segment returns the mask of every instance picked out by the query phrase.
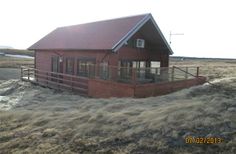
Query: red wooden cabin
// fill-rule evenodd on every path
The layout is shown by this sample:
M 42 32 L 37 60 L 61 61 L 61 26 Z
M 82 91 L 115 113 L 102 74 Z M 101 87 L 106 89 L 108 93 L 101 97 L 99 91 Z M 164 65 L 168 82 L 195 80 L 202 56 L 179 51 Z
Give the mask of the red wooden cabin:
M 161 94 L 157 92 L 150 92 L 146 94 L 135 95 L 138 83 L 146 84 L 149 88 L 151 83 L 157 83 L 157 80 L 164 81 L 169 81 L 169 77 L 165 70 L 160 68 L 169 68 L 169 55 L 173 53 L 171 49 L 151 14 L 144 14 L 135 16 L 115 19 L 95 22 L 84 24 L 62 27 L 56 29 L 28 48 L 35 51 L 35 68 L 41 71 L 63 73 L 58 76 L 67 79 L 71 76 L 66 76 L 61 75 L 66 74 L 79 77 L 85 79 L 86 77 L 87 90 L 86 94 L 93 97 L 112 97 L 110 96 L 121 97 L 127 96 L 136 97 L 143 97 Z M 67 84 L 66 81 L 61 80 L 60 82 Z

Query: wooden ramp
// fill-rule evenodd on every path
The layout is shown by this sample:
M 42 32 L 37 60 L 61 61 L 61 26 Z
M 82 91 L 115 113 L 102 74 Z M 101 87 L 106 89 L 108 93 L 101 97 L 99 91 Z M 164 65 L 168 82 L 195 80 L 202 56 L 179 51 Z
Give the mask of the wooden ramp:
M 75 92 L 81 95 L 86 96 L 88 95 L 88 78 L 84 77 L 79 77 L 77 76 L 60 73 L 44 71 L 32 68 L 26 67 L 21 67 L 21 80 L 26 81 L 46 87 L 58 90 L 67 90 Z

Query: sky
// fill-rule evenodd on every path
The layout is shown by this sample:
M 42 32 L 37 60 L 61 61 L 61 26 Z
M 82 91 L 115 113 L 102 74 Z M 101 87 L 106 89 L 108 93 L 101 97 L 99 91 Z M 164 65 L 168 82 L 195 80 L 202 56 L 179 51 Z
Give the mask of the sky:
M 147 13 L 151 13 L 166 39 L 169 43 L 170 34 L 181 33 L 185 35 L 171 35 L 171 44 L 170 44 L 175 56 L 207 57 L 220 58 L 236 58 L 236 4 L 236 0 L 98 0 L 100 1 L 94 0 L 0 0 L 0 46 L 9 46 L 20 49 L 26 49 L 53 30 L 58 27 L 78 24 L 102 20 L 128 16 Z

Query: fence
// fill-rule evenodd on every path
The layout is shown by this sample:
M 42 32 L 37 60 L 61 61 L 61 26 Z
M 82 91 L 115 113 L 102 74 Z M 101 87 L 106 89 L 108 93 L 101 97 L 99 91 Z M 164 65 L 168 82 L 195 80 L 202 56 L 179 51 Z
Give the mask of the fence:
M 105 80 L 109 80 L 117 82 L 130 83 L 140 84 L 151 83 L 169 82 L 173 81 L 190 79 L 199 76 L 199 67 L 167 67 L 145 68 L 122 67 L 108 66 L 105 67 L 101 65 L 88 65 L 84 71 L 76 73 L 77 75 L 70 75 L 62 73 L 50 72 L 36 69 L 27 67 L 21 67 L 21 73 L 22 71 L 21 78 L 29 80 L 42 80 L 46 82 L 55 83 L 61 84 L 64 83 L 71 85 L 76 84 L 76 82 L 80 82 L 77 84 L 82 84 L 82 81 L 87 80 L 89 78 L 93 78 Z M 75 87 L 70 87 L 73 88 Z
M 117 81 L 115 82 L 133 83 L 138 84 L 153 83 L 168 82 L 180 80 L 184 80 L 194 78 L 199 76 L 199 67 L 166 67 L 146 68 L 141 68 L 123 67 L 119 67 L 109 66 L 105 69 L 100 67 L 99 71 L 95 71 L 94 76 L 96 78 L 100 78 L 98 79 Z
M 26 67 L 21 67 L 21 79 L 25 81 L 30 81 L 30 82 L 39 84 L 43 86 L 48 87 L 55 89 L 66 89 L 74 91 L 77 91 L 82 94 L 87 95 L 88 91 L 88 78 L 71 75 L 69 75 L 61 73 L 52 72 L 44 71 L 32 68 Z

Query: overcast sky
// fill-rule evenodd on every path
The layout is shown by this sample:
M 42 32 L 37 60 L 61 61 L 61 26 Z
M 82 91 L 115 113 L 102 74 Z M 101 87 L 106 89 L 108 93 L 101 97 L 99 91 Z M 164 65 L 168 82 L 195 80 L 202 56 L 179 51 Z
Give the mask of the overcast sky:
M 175 56 L 217 57 L 222 58 L 236 58 L 236 1 L 234 0 L 0 0 L 0 45 L 13 46 L 11 47 L 23 49 L 27 48 L 53 30 L 57 27 L 77 24 L 95 21 L 139 14 L 147 13 L 151 13 L 169 43 L 170 30 L 173 33 L 184 33 L 184 35 L 173 35 L 171 38 L 171 46 Z

